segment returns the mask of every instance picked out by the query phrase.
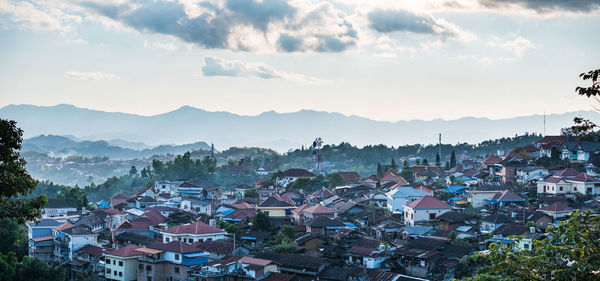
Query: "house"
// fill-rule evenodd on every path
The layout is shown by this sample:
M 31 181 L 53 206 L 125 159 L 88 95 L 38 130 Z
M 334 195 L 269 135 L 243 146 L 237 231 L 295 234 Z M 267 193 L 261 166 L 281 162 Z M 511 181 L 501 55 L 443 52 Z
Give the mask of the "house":
M 134 245 L 128 245 L 104 254 L 105 268 L 105 276 L 107 280 L 132 281 L 137 279 L 138 263 L 138 257 L 143 254 L 137 251 L 135 251 L 141 247 Z
M 195 267 L 191 272 L 192 280 L 197 281 L 209 281 L 232 280 L 268 280 L 267 278 L 274 276 L 278 278 L 272 280 L 281 280 L 286 281 L 290 280 L 278 274 L 278 267 L 273 261 L 254 257 L 242 257 L 231 255 L 227 255 L 220 259 L 203 264 L 201 267 Z
M 521 203 L 525 202 L 526 200 L 509 190 L 505 190 L 501 193 L 497 193 L 494 195 L 489 199 L 485 199 L 483 200 L 487 202 L 496 208 L 499 209 L 508 204 Z
M 467 200 L 471 205 L 474 209 L 478 209 L 484 207 L 489 204 L 484 200 L 492 198 L 496 194 L 501 193 L 505 188 L 505 187 L 493 185 L 485 185 L 466 190 L 467 196 Z
M 281 273 L 295 274 L 300 277 L 304 277 L 303 279 L 309 278 L 313 279 L 328 266 L 329 263 L 327 259 L 323 258 L 300 254 L 288 254 L 266 253 L 257 253 L 254 258 L 258 258 L 272 261 L 280 266 L 277 267 Z
M 47 202 L 41 212 L 42 214 L 42 218 L 62 217 L 68 215 L 77 213 L 77 208 L 73 202 L 68 202 L 64 199 L 47 199 Z
M 54 228 L 60 225 L 60 223 L 53 219 L 41 219 L 40 222 L 31 222 L 27 223 L 28 231 L 28 242 L 29 256 L 38 258 L 44 261 L 49 262 L 53 261 L 54 239 L 53 232 L 53 228 Z
M 546 206 L 544 206 L 538 209 L 538 211 L 546 214 L 550 216 L 554 219 L 560 219 L 565 217 L 575 210 L 569 206 L 565 203 L 558 201 Z
M 319 204 L 315 204 L 315 205 L 310 206 L 303 209 L 302 214 L 303 219 L 305 223 L 311 221 L 315 218 L 320 216 L 324 216 L 329 218 L 333 218 L 337 217 L 337 212 L 334 210 L 326 207 Z
M 315 251 L 319 250 L 319 249 L 326 241 L 320 236 L 316 234 L 312 233 L 309 232 L 301 236 L 294 240 L 297 246 L 298 246 Z
M 432 196 L 427 195 L 420 198 L 412 202 L 408 203 L 404 206 L 404 214 L 405 224 L 410 226 L 414 226 L 416 222 L 429 221 L 434 221 L 436 217 L 445 213 L 451 210 L 451 207 L 447 204 Z
M 103 276 L 105 271 L 105 265 L 103 257 L 104 248 L 92 245 L 87 245 L 75 251 L 73 261 L 71 261 L 69 265 L 71 278 L 77 280 L 82 277 L 86 278 L 90 278 L 96 276 Z
M 195 242 L 209 240 L 217 240 L 224 239 L 226 234 L 224 230 L 211 226 L 202 222 L 195 222 L 195 223 L 180 225 L 176 226 L 160 232 L 163 237 L 163 242 L 168 243 L 174 241 L 181 241 L 188 244 L 191 244 Z
M 285 224 L 289 224 L 292 212 L 292 210 L 296 208 L 293 201 L 288 198 L 282 197 L 276 194 L 268 198 L 263 203 L 258 206 L 258 210 L 266 212 L 268 214 L 272 224 L 273 225 L 277 226 Z
M 554 195 L 559 194 L 572 193 L 589 194 L 591 195 L 600 194 L 600 179 L 583 173 L 579 173 L 571 169 L 565 169 L 555 174 L 544 179 L 544 180 L 537 183 L 537 190 L 538 194 L 550 194 Z
M 138 259 L 139 263 L 137 273 L 137 280 L 169 281 L 172 280 L 187 280 L 188 272 L 191 267 L 199 266 L 209 261 L 209 254 L 204 252 L 198 248 L 180 241 L 172 241 L 167 243 L 157 242 L 135 250 L 142 254 Z
M 455 211 L 449 211 L 437 217 L 438 225 L 439 230 L 444 231 L 450 232 L 455 230 L 459 227 L 463 225 L 468 221 L 473 219 L 473 216 Z
M 335 219 L 332 219 L 326 216 L 319 216 L 314 219 L 307 224 L 307 232 L 321 235 L 325 235 L 329 232 L 333 232 L 341 228 L 346 226 L 345 224 Z
M 537 239 L 541 237 L 539 234 L 536 234 L 535 227 L 529 227 L 517 224 L 505 224 L 496 229 L 493 233 L 493 237 L 486 240 L 488 244 L 492 242 L 505 244 L 513 246 L 515 250 L 521 250 L 532 251 L 533 240 Z M 510 238 L 513 236 L 520 236 L 522 237 L 518 240 Z
M 561 158 L 567 160 L 568 160 L 572 163 L 582 163 L 587 162 L 591 154 L 600 150 L 600 142 L 584 141 L 567 141 L 562 144 L 561 149 Z
M 389 183 L 393 183 L 394 185 L 403 186 L 408 186 L 410 183 L 403 178 L 402 176 L 392 173 L 385 173 L 379 180 L 380 185 L 385 185 Z
M 55 247 L 54 250 L 54 260 L 61 263 L 65 262 L 69 262 L 73 260 L 73 252 L 87 245 L 97 245 L 97 238 L 98 234 L 92 232 L 82 225 L 75 226 L 66 224 L 53 228 L 53 234 L 54 238 L 53 242 Z
M 508 223 L 511 223 L 513 220 L 509 217 L 505 215 L 501 214 L 493 214 L 482 218 L 480 228 L 480 232 L 483 233 L 489 233 L 494 231 L 501 226 Z
M 431 194 L 421 190 L 417 190 L 409 186 L 404 187 L 399 187 L 395 189 L 391 190 L 386 193 L 387 199 L 387 207 L 390 212 L 395 213 L 401 213 L 404 211 L 404 207 L 407 203 L 412 202 L 426 195 L 431 195 Z
M 253 209 L 237 209 L 223 217 L 222 220 L 227 221 L 229 221 L 235 223 L 239 223 L 243 221 L 248 221 L 252 219 L 256 214 L 256 211 Z
M 154 187 L 155 191 L 159 194 L 168 194 L 172 196 L 175 195 L 178 186 L 182 184 L 184 182 L 178 181 L 156 181 Z
M 517 180 L 517 170 L 521 169 L 527 166 L 527 161 L 524 157 L 517 153 L 513 151 L 506 155 L 500 164 L 501 168 L 498 174 L 501 176 L 501 181 L 504 183 L 515 183 Z
M 425 181 L 429 178 L 434 179 L 435 177 L 436 179 L 439 174 L 439 168 L 434 166 L 426 166 L 416 165 L 411 167 L 413 178 L 416 182 L 421 182 Z M 422 172 L 426 170 L 430 171 L 434 173 L 426 172 Z
M 277 180 L 277 184 L 281 186 L 286 187 L 290 184 L 295 181 L 299 178 L 301 177 L 308 178 L 312 178 L 316 176 L 316 175 L 304 169 L 297 168 L 294 168 L 283 171 L 282 176 L 283 174 L 283 178 Z

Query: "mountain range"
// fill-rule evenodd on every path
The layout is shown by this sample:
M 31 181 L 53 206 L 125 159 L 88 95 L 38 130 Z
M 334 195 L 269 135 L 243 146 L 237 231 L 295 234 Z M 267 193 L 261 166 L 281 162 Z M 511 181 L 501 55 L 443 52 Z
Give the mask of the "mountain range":
M 468 142 L 472 143 L 524 133 L 544 133 L 544 115 L 534 115 L 494 120 L 486 118 L 467 117 L 454 120 L 435 119 L 430 121 L 416 120 L 391 122 L 387 121 L 377 121 L 362 117 L 320 111 L 306 110 L 290 113 L 279 113 L 272 111 L 253 116 L 246 116 L 225 112 L 212 112 L 188 106 L 184 106 L 176 110 L 152 116 L 144 116 L 126 113 L 110 112 L 81 108 L 71 105 L 61 104 L 56 106 L 10 105 L 0 108 L 0 118 L 16 120 L 24 132 L 24 138 L 30 138 L 46 134 L 67 136 L 71 139 L 95 141 L 102 140 L 112 140 L 112 144 L 108 141 L 102 145 L 117 146 L 123 149 L 137 149 L 142 151 L 161 144 L 173 144 L 177 145 L 200 142 L 213 143 L 217 149 L 225 149 L 234 146 L 256 146 L 275 149 L 281 152 L 309 144 L 317 137 L 321 137 L 325 143 L 339 143 L 343 141 L 360 146 L 375 144 L 383 144 L 396 146 L 417 143 L 428 144 L 438 142 L 438 133 L 442 133 L 442 143 Z M 600 121 L 600 113 L 593 111 L 578 111 L 561 114 L 550 114 L 545 116 L 546 134 L 558 134 L 561 128 L 570 126 L 574 117 L 580 116 L 596 121 Z
M 65 136 L 49 135 L 41 135 L 23 140 L 21 151 L 26 152 L 30 151 L 46 153 L 52 156 L 66 156 L 70 155 L 89 156 L 99 156 L 97 157 L 107 156 L 111 159 L 123 159 L 146 158 L 154 155 L 175 154 L 182 154 L 187 151 L 198 150 L 211 150 L 210 146 L 204 142 L 198 142 L 190 144 L 178 145 L 161 145 L 156 147 L 140 149 L 130 148 L 136 145 L 143 147 L 147 145 L 140 143 L 134 143 L 121 140 L 113 140 L 112 144 L 106 141 L 79 141 Z

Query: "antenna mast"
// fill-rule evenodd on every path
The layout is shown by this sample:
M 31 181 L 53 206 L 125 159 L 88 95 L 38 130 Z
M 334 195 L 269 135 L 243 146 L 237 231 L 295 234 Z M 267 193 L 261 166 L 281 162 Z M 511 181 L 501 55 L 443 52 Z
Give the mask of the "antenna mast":
M 441 159 L 442 155 L 441 148 L 442 145 L 441 140 L 441 135 L 443 134 L 439 133 L 439 144 L 438 146 L 439 150 L 438 154 L 439 152 L 439 157 L 440 159 L 439 164 L 440 168 L 442 166 L 441 162 L 442 164 L 442 157 Z

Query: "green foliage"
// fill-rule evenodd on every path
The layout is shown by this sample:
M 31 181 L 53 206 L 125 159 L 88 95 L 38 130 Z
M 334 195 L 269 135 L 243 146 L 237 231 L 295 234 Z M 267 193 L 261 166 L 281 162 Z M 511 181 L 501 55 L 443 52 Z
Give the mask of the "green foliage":
M 422 164 L 422 165 L 427 166 L 429 166 L 428 160 L 425 158 L 424 157 Z
M 41 215 L 41 210 L 47 201 L 44 194 L 31 199 L 22 199 L 35 189 L 36 182 L 28 173 L 25 168 L 26 162 L 20 155 L 18 151 L 21 147 L 23 131 L 16 126 L 16 122 L 0 119 L 0 218 L 15 218 L 22 223 L 27 220 L 31 220 Z
M 64 281 L 66 278 L 66 272 L 64 267 L 57 263 L 49 265 L 45 262 L 36 258 L 32 258 L 27 256 L 23 257 L 22 262 L 18 263 L 14 253 L 11 252 L 7 255 L 0 255 L 0 275 L 0 281 L 8 280 L 15 281 L 30 281 L 34 280 L 55 281 Z
M 296 253 L 296 246 L 293 242 L 294 234 L 293 227 L 285 225 L 280 230 L 273 240 L 273 245 L 269 249 L 270 252 L 281 253 Z
M 193 217 L 188 214 L 184 212 L 178 211 L 180 212 L 175 212 L 169 215 L 167 219 L 167 224 L 170 225 L 179 225 L 186 224 L 194 222 L 194 221 Z
M 238 228 L 235 224 L 231 223 L 227 223 L 224 229 L 227 233 L 231 234 L 235 234 L 238 233 L 239 229 Z
M 437 152 L 435 162 L 435 166 L 439 166 L 438 167 L 441 165 L 440 154 L 438 153 Z
M 541 240 L 534 240 L 533 244 L 534 254 L 527 251 L 521 251 L 495 243 L 491 244 L 488 253 L 474 253 L 470 258 L 476 261 L 473 269 L 476 276 L 463 278 L 463 280 L 599 280 L 600 278 L 597 273 L 600 268 L 600 216 L 595 216 L 590 212 L 582 212 L 578 211 L 565 221 L 561 222 L 559 226 L 549 226 L 547 230 L 549 237 Z
M 326 176 L 326 177 L 329 187 L 333 187 L 340 186 L 346 184 L 344 177 L 339 173 L 331 173 Z
M 457 233 L 453 231 L 449 234 L 449 237 L 450 241 L 455 241 L 457 237 Z
M 382 176 L 384 173 L 381 163 L 378 162 L 377 164 L 377 168 L 376 172 L 378 176 Z
M 137 174 L 137 170 L 136 166 L 131 166 L 131 168 L 129 174 L 133 176 L 136 176 Z
M 401 176 L 410 183 L 413 183 L 414 181 L 412 170 L 410 168 L 406 167 L 401 171 L 400 176 Z
M 457 165 L 455 152 L 456 151 L 452 150 L 450 160 L 449 162 L 450 168 L 454 168 Z
M 271 227 L 270 220 L 267 212 L 261 211 L 260 211 L 253 217 L 252 224 L 252 229 L 257 230 L 265 231 L 269 231 Z
M 68 187 L 63 187 L 58 194 L 55 195 L 55 198 L 59 198 L 65 199 L 66 202 L 69 202 L 74 203 L 78 210 L 80 210 L 88 205 L 87 193 L 84 190 L 77 187 L 72 188 Z
M 257 189 L 248 189 L 244 191 L 244 197 L 255 198 L 259 197 L 259 193 L 258 193 Z
M 26 234 L 23 228 L 18 224 L 16 219 L 6 218 L 2 218 L 0 221 L 0 225 L 3 225 L 0 228 L 0 253 L 6 255 L 11 252 L 14 253 L 16 258 L 20 260 L 27 254 L 28 248 L 28 243 Z

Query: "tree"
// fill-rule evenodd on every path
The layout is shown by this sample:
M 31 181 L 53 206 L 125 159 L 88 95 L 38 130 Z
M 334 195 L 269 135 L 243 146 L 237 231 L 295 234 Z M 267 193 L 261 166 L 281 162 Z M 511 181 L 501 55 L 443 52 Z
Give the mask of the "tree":
M 232 223 L 230 223 L 226 225 L 225 230 L 226 232 L 230 234 L 234 234 L 235 235 L 238 231 L 238 229 L 236 225 Z
M 437 167 L 441 166 L 440 154 L 438 152 L 436 155 L 435 166 L 439 166 Z
M 428 160 L 425 158 L 424 157 L 422 164 L 422 165 L 427 166 L 429 166 Z
M 561 222 L 559 226 L 551 225 L 547 228 L 548 238 L 533 241 L 533 253 L 525 250 L 520 250 L 500 244 L 492 243 L 488 253 L 476 253 L 468 258 L 476 260 L 474 272 L 477 276 L 463 278 L 463 280 L 598 280 L 597 272 L 600 268 L 600 222 L 600 216 L 594 216 L 590 211 L 586 212 L 576 211 L 568 220 Z
M 449 170 L 450 168 L 450 162 L 448 161 L 447 160 L 444 168 L 445 170 Z
M 382 176 L 383 174 L 383 169 L 381 165 L 382 164 L 378 162 L 377 165 L 377 174 L 378 176 Z
M 131 166 L 131 168 L 129 172 L 130 175 L 135 176 L 137 175 L 137 170 L 136 166 Z
M 560 160 L 560 154 L 561 154 L 559 150 L 555 147 L 552 147 L 551 152 L 551 157 L 549 157 L 553 160 L 558 160 L 556 161 Z
M 415 165 L 420 165 L 420 161 L 417 157 Z
M 0 218 L 0 225 L 3 227 L 0 227 L 0 254 L 6 255 L 10 252 L 15 253 L 18 260 L 21 260 L 23 256 L 27 255 L 28 247 L 28 243 L 26 235 L 22 227 L 18 224 L 16 219 L 8 218 Z
M 405 159 L 403 165 L 403 167 L 406 167 L 404 168 L 409 167 L 408 161 Z
M 329 187 L 333 187 L 340 186 L 344 185 L 346 183 L 344 177 L 339 173 L 331 173 L 327 175 L 326 178 L 329 183 Z
M 576 87 L 576 93 L 579 95 L 589 97 L 587 98 L 593 97 L 596 101 L 600 101 L 599 97 L 600 95 L 600 69 L 596 69 L 598 70 L 594 70 L 582 73 L 578 76 L 585 80 L 591 80 L 592 85 L 587 87 Z M 592 133 L 594 129 L 598 127 L 598 125 L 589 120 L 577 116 L 574 120 L 575 125 L 570 128 L 569 133 L 576 135 L 584 135 Z
M 88 201 L 87 194 L 84 190 L 77 187 L 63 187 L 58 194 L 55 195 L 55 198 L 60 198 L 65 199 L 66 202 L 74 203 L 78 210 L 80 210 L 88 205 Z
M 455 167 L 457 163 L 456 162 L 456 157 L 455 152 L 456 151 L 452 150 L 450 160 L 450 168 L 454 168 Z
M 20 155 L 18 151 L 21 147 L 23 131 L 16 126 L 16 122 L 0 119 L 0 217 L 5 218 L 16 218 L 20 224 L 28 220 L 33 220 L 41 215 L 41 210 L 47 202 L 45 195 L 40 195 L 31 199 L 22 199 L 32 192 L 37 184 L 35 180 L 29 175 L 25 168 L 26 162 Z
M 391 161 L 390 168 L 395 172 L 396 172 L 398 167 L 396 163 L 395 164 L 395 160 L 393 157 Z
M 401 176 L 410 183 L 412 183 L 414 180 L 412 170 L 409 168 L 405 168 L 401 171 L 400 176 Z
M 259 197 L 259 194 L 257 190 L 255 189 L 248 189 L 244 191 L 244 197 L 255 198 Z
M 252 223 L 252 229 L 257 230 L 266 231 L 270 230 L 271 224 L 270 226 L 270 221 L 268 213 L 263 211 L 259 211 L 253 218 Z

